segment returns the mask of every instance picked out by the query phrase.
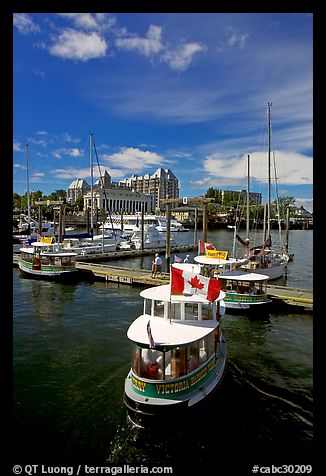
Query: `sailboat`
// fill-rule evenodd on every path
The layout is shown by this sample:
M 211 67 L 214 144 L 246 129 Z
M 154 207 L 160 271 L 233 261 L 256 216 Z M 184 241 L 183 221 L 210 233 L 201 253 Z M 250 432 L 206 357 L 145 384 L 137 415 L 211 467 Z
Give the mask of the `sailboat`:
M 246 239 L 244 240 L 238 235 L 236 235 L 237 240 L 245 247 L 244 257 L 248 258 L 248 262 L 241 267 L 244 269 L 249 270 L 253 273 L 260 273 L 268 276 L 268 280 L 273 280 L 282 277 L 285 273 L 288 261 L 289 261 L 289 255 L 285 251 L 278 253 L 272 248 L 272 240 L 270 230 L 271 212 L 271 116 L 270 111 L 271 107 L 271 103 L 268 103 L 268 188 L 266 208 L 265 209 L 267 213 L 267 220 L 264 219 L 263 239 L 261 245 L 252 247 L 250 246 L 249 231 L 249 205 L 250 163 L 250 157 L 248 154 L 248 174 L 247 197 Z

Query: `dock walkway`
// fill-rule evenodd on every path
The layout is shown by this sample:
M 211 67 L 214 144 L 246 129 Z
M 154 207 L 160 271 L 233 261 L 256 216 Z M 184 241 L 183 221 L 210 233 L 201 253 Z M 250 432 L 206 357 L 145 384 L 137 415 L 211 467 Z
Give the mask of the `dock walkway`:
M 142 251 L 129 250 L 125 251 L 113 252 L 97 255 L 91 255 L 87 257 L 82 257 L 83 261 L 76 261 L 76 267 L 78 271 L 89 274 L 96 278 L 104 279 L 105 281 L 131 285 L 147 285 L 152 286 L 166 284 L 170 283 L 170 274 L 162 271 L 162 278 L 151 278 L 151 270 L 129 268 L 121 266 L 114 266 L 93 262 L 109 258 L 105 255 L 110 255 L 110 259 L 124 258 L 154 253 L 158 250 L 148 250 Z M 272 300 L 274 308 L 286 309 L 290 308 L 311 312 L 313 309 L 313 294 L 312 290 L 288 287 L 268 284 L 267 289 L 268 295 Z M 13 254 L 13 265 L 17 267 L 19 254 Z M 179 253 L 183 247 L 178 247 Z

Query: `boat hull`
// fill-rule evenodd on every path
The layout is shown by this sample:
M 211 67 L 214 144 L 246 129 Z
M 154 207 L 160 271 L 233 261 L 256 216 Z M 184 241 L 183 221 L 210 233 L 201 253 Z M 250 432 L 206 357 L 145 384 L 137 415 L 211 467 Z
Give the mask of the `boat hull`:
M 287 268 L 287 263 L 283 263 L 273 266 L 267 267 L 261 268 L 263 267 L 255 267 L 249 263 L 239 267 L 241 268 L 256 274 L 263 274 L 267 276 L 268 276 L 268 281 L 280 278 L 281 277 L 285 274 L 286 266 Z
M 75 278 L 77 277 L 77 271 L 75 268 L 67 270 L 55 269 L 49 269 L 49 267 L 46 269 L 42 269 L 37 270 L 33 269 L 28 262 L 26 266 L 23 262 L 19 262 L 18 265 L 20 270 L 24 275 L 35 278 L 42 279 L 52 279 L 63 280 Z
M 124 402 L 127 408 L 128 416 L 133 424 L 140 427 L 148 427 L 169 421 L 175 421 L 184 418 L 195 415 L 200 408 L 206 404 L 209 398 L 215 394 L 223 379 L 226 364 L 227 346 L 224 338 L 222 338 L 220 356 L 210 372 L 207 378 L 196 384 L 194 389 L 180 394 L 167 390 L 164 398 L 149 396 L 145 393 L 142 395 L 136 391 L 132 371 L 130 371 L 125 381 Z M 171 381 L 153 383 L 150 385 L 157 386 L 161 385 L 172 386 L 178 385 L 181 388 L 185 388 L 187 382 L 191 382 L 192 377 L 189 373 L 189 376 L 185 376 L 182 381 L 175 384 Z M 204 376 L 205 372 L 205 368 L 200 371 Z

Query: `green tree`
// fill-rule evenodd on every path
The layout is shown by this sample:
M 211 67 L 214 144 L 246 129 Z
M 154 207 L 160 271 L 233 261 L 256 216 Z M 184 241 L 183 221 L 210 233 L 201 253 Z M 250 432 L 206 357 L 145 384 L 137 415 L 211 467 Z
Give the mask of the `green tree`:
M 78 196 L 75 202 L 75 206 L 78 210 L 79 211 L 83 211 L 84 207 L 84 200 L 82 196 Z
M 286 217 L 286 212 L 287 208 L 294 209 L 295 209 L 295 198 L 291 197 L 280 197 L 282 198 L 278 198 L 279 210 L 280 215 L 280 219 L 285 219 Z M 272 210 L 276 217 L 277 211 L 277 199 L 275 199 L 272 203 Z

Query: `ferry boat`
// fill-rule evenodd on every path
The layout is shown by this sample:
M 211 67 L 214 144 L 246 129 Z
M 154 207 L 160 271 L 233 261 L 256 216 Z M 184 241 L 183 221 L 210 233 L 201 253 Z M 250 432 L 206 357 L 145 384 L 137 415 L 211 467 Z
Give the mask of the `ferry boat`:
M 268 276 L 263 274 L 246 272 L 240 269 L 218 275 L 221 285 L 221 289 L 223 289 L 226 295 L 224 299 L 226 310 L 233 310 L 245 311 L 250 310 L 251 312 L 261 310 L 272 302 L 267 293 L 267 282 L 269 278 Z
M 64 251 L 60 244 L 49 241 L 41 241 L 37 242 L 33 242 L 30 247 L 23 247 L 19 249 L 21 254 L 18 263 L 19 269 L 24 273 L 30 276 L 41 278 L 61 279 L 71 277 L 77 271 L 75 265 L 77 253 L 69 251 Z
M 220 327 L 220 322 L 225 294 L 222 290 L 214 302 L 208 301 L 203 295 L 195 294 L 171 295 L 171 284 L 152 287 L 142 291 L 139 295 L 144 299 L 143 312 L 129 327 L 127 335 L 132 344 L 132 366 L 125 380 L 124 399 L 129 418 L 136 426 L 147 427 L 160 421 L 164 424 L 168 418 L 180 418 L 184 415 L 189 416 L 195 409 L 199 409 L 218 387 L 224 374 L 227 355 L 227 345 Z
M 245 260 L 232 258 L 220 258 L 222 252 L 215 250 L 207 250 L 206 255 L 201 255 L 194 257 L 195 263 L 177 263 L 173 265 L 178 268 L 198 273 L 204 276 L 208 276 L 219 279 L 221 287 L 225 294 L 224 303 L 226 312 L 242 311 L 257 311 L 268 305 L 272 302 L 267 293 L 267 284 L 269 277 L 261 273 L 252 273 L 241 268 Z

